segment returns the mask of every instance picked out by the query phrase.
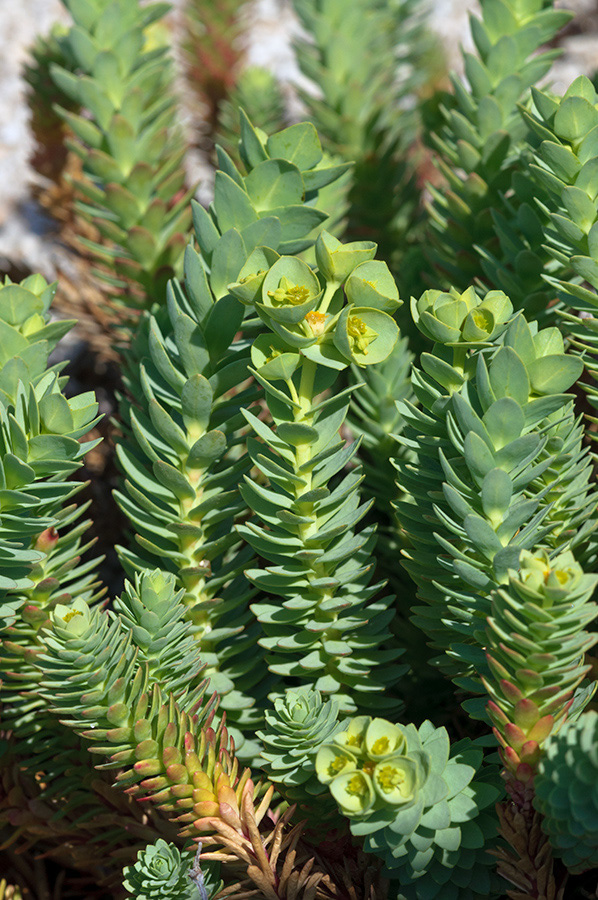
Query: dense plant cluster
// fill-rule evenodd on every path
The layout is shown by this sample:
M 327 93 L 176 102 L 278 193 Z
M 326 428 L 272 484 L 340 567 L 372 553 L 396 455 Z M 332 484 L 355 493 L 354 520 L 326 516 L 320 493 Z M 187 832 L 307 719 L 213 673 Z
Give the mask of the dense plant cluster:
M 187 0 L 183 72 L 203 111 L 205 129 L 195 142 L 215 169 L 212 200 L 198 203 L 184 167 L 188 140 L 180 123 L 166 4 L 124 0 L 64 0 L 73 24 L 37 41 L 27 71 L 39 170 L 50 184 L 39 197 L 64 225 L 94 292 L 91 313 L 119 362 L 118 414 L 110 425 L 119 475 L 110 537 L 125 583 L 118 596 L 107 596 L 101 559 L 86 536 L 95 507 L 76 501 L 84 485 L 76 473 L 97 444 L 98 404 L 93 391 L 75 392 L 56 347 L 75 322 L 64 317 L 60 287 L 37 274 L 0 284 L 0 817 L 1 897 L 87 897 L 146 900 L 473 900 L 587 898 L 598 868 L 598 715 L 592 707 L 596 608 L 598 496 L 592 447 L 597 400 L 598 182 L 598 98 L 592 81 L 581 75 L 560 98 L 545 86 L 559 30 L 571 16 L 546 0 L 481 0 L 481 17 L 470 18 L 474 50 L 464 54 L 465 76 L 444 81 L 437 44 L 413 0 L 294 0 L 303 32 L 295 47 L 299 68 L 315 87 L 302 93 L 305 120 L 292 121 L 274 74 L 244 63 L 242 4 Z

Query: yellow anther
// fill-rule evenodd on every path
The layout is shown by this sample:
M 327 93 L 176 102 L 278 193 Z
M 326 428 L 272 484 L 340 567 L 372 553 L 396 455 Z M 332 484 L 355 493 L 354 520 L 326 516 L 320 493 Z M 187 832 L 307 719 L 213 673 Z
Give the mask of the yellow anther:
M 391 765 L 387 765 L 378 771 L 377 776 L 378 783 L 384 792 L 389 793 L 404 783 L 405 777 L 403 772 Z
M 348 761 L 346 758 L 339 755 L 331 762 L 328 768 L 329 774 L 330 776 L 334 776 L 338 774 L 347 765 Z
M 371 749 L 371 752 L 376 755 L 380 755 L 384 754 L 388 752 L 390 747 L 390 743 L 387 737 L 381 737 L 374 742 Z
M 368 345 L 377 337 L 377 333 L 368 327 L 364 321 L 357 316 L 349 316 L 347 320 L 347 333 L 352 343 L 360 353 L 367 355 L 368 351 Z
M 367 783 L 364 777 L 358 773 L 352 777 L 347 785 L 346 790 L 347 793 L 361 797 L 367 796 Z
M 63 621 L 68 624 L 71 620 L 71 619 L 78 615 L 83 615 L 83 613 L 79 610 L 74 609 L 74 610 L 69 611 L 64 617 L 63 615 Z
M 268 291 L 268 295 L 271 300 L 282 305 L 289 305 L 296 306 L 300 305 L 308 300 L 310 296 L 309 288 L 303 285 L 292 285 L 285 276 L 281 280 L 277 289 L 273 291 Z

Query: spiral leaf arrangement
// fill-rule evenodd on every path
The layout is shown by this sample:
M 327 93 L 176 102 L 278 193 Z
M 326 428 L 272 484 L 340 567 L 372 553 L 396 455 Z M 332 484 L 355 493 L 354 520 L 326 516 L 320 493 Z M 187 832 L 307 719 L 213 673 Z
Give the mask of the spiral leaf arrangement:
M 267 481 L 267 488 L 246 477 L 242 493 L 249 507 L 256 511 L 262 524 L 248 523 L 237 528 L 242 536 L 271 565 L 245 573 L 252 583 L 283 602 L 258 601 L 252 608 L 265 633 L 260 643 L 268 650 L 268 668 L 278 675 L 313 681 L 316 689 L 337 700 L 342 711 L 351 712 L 366 702 L 382 709 L 396 708 L 396 701 L 383 692 L 406 670 L 395 662 L 400 652 L 389 644 L 392 597 L 376 598 L 382 586 L 370 583 L 375 534 L 370 527 L 356 533 L 355 527 L 368 509 L 358 496 L 359 469 L 342 476 L 342 471 L 354 455 L 358 445 L 345 446 L 338 434 L 347 414 L 348 391 L 317 398 L 335 384 L 339 373 L 353 361 L 362 367 L 386 359 L 396 343 L 398 328 L 389 314 L 399 303 L 382 285 L 371 287 L 371 265 L 376 245 L 366 242 L 343 245 L 325 231 L 316 242 L 318 276 L 301 260 L 259 249 L 251 256 L 231 289 L 242 301 L 253 306 L 269 331 L 257 337 L 252 346 L 252 372 L 264 389 L 274 428 L 246 410 L 244 415 L 260 440 L 248 440 L 249 457 Z M 389 270 L 381 261 L 377 268 L 383 277 Z
M 309 689 L 297 691 L 288 691 L 285 697 L 275 700 L 273 710 L 265 710 L 266 728 L 259 735 L 265 745 L 261 755 L 264 762 L 264 768 L 270 779 L 279 789 L 287 799 L 293 802 L 308 801 L 308 805 L 313 802 L 313 797 L 323 793 L 323 789 L 313 770 L 316 755 L 321 745 L 332 739 L 342 726 L 338 718 L 338 704 L 332 700 L 324 702 L 320 692 Z
M 74 323 L 49 320 L 49 307 L 57 286 L 47 284 L 41 276 L 31 276 L 19 284 L 5 283 L 0 289 L 0 504 L 0 601 L 2 613 L 2 658 L 0 664 L 5 680 L 4 718 L 26 729 L 32 726 L 38 702 L 24 699 L 35 681 L 30 663 L 25 661 L 26 654 L 34 650 L 37 633 L 49 611 L 66 592 L 92 600 L 98 596 L 94 570 L 98 561 L 81 563 L 80 555 L 90 547 L 81 540 L 90 522 L 80 521 L 86 506 L 67 505 L 83 486 L 65 479 L 80 467 L 82 458 L 98 441 L 80 441 L 96 423 L 98 406 L 92 392 L 68 398 L 63 393 L 66 379 L 60 376 L 60 364 L 47 367 L 50 352 Z
M 484 620 L 490 612 L 489 591 L 508 580 L 508 570 L 518 568 L 521 552 L 541 543 L 564 549 L 593 527 L 594 494 L 591 488 L 591 470 L 570 395 L 564 393 L 582 372 L 581 361 L 565 353 L 562 338 L 556 327 L 540 330 L 526 323 L 522 313 L 512 319 L 512 304 L 502 292 L 489 292 L 482 301 L 471 288 L 463 294 L 428 291 L 412 306 L 413 316 L 422 333 L 436 341 L 430 353 L 421 354 L 422 370 L 414 369 L 413 386 L 422 408 L 407 402 L 401 405 L 407 424 L 404 441 L 418 453 L 415 460 L 398 461 L 398 480 L 407 497 L 398 504 L 398 516 L 413 546 L 405 551 L 406 567 L 418 585 L 418 595 L 427 605 L 415 608 L 416 622 L 447 655 L 438 664 L 456 676 L 484 664 L 477 648 L 485 646 Z M 573 520 L 581 531 L 568 529 Z M 439 558 L 441 570 L 431 561 Z
M 201 889 L 191 876 L 194 860 L 194 852 L 191 848 L 182 852 L 173 844 L 158 838 L 155 844 L 149 845 L 138 853 L 138 858 L 134 865 L 125 868 L 123 886 L 136 900 L 204 900 Z M 222 884 L 210 867 L 206 879 L 202 870 L 202 885 L 208 900 L 215 896 Z
M 84 199 L 80 209 L 96 226 L 104 242 L 84 242 L 100 265 L 100 272 L 122 298 L 125 293 L 127 307 L 147 308 L 155 301 L 163 301 L 166 281 L 179 271 L 190 223 L 189 199 L 193 192 L 186 189 L 182 160 L 185 149 L 181 131 L 176 122 L 176 105 L 172 90 L 172 74 L 166 45 L 148 46 L 148 28 L 163 17 L 169 6 L 161 2 L 143 6 L 128 0 L 65 0 L 65 4 L 75 23 L 64 39 L 66 52 L 73 60 L 73 72 L 55 64 L 50 70 L 58 87 L 83 113 L 62 109 L 63 117 L 78 140 L 71 145 L 83 161 L 83 177 L 76 186 Z
M 596 123 L 598 96 L 590 80 L 581 75 L 570 86 L 563 97 L 556 97 L 545 91 L 533 90 L 533 110 L 523 112 L 526 121 L 539 140 L 532 172 L 539 189 L 547 193 L 543 207 L 551 225 L 546 230 L 546 238 L 556 269 L 547 279 L 569 310 L 562 313 L 562 319 L 574 345 L 584 354 L 584 361 L 595 382 L 598 375 L 596 356 L 598 342 L 595 312 L 597 304 L 598 274 L 597 251 L 595 241 L 597 219 L 595 205 L 598 186 L 594 173 L 597 154 L 589 137 Z M 598 403 L 596 386 L 592 384 L 585 387 L 593 407 Z
M 573 702 L 575 690 L 591 667 L 582 665 L 584 654 L 596 641 L 596 636 L 583 631 L 596 618 L 598 610 L 590 600 L 596 585 L 597 577 L 584 574 L 569 550 L 550 559 L 547 553 L 523 551 L 520 560 L 520 573 L 511 573 L 508 586 L 499 590 L 492 598 L 492 613 L 489 618 L 487 655 L 492 677 L 484 681 L 491 698 L 488 708 L 506 767 L 519 782 L 528 782 L 536 771 L 542 745 L 551 733 L 557 733 Z
M 121 558 L 129 573 L 158 565 L 171 571 L 184 591 L 184 602 L 213 687 L 220 695 L 240 753 L 249 758 L 260 749 L 251 736 L 243 747 L 244 733 L 255 731 L 263 716 L 263 701 L 274 680 L 263 677 L 254 654 L 259 632 L 248 606 L 254 593 L 242 575 L 250 564 L 251 552 L 240 543 L 232 525 L 247 513 L 236 486 L 251 464 L 249 456 L 239 453 L 239 429 L 245 424 L 240 409 L 255 400 L 255 387 L 247 387 L 249 356 L 248 340 L 234 340 L 239 329 L 257 327 L 243 322 L 244 306 L 229 292 L 229 283 L 235 280 L 257 244 L 267 242 L 272 248 L 300 250 L 311 245 L 310 232 L 327 217 L 302 200 L 306 195 L 317 196 L 318 185 L 337 178 L 342 168 L 326 166 L 316 132 L 310 124 L 295 125 L 263 140 L 243 114 L 240 148 L 248 173 L 243 176 L 224 151 L 220 150 L 221 169 L 216 173 L 215 196 L 210 212 L 193 204 L 197 250 L 189 245 L 185 253 L 184 286 L 175 281 L 169 286 L 166 311 L 148 320 L 148 329 L 137 336 L 134 349 L 142 364 L 131 367 L 127 386 L 136 403 L 124 399 L 120 407 L 128 429 L 117 453 L 126 481 L 115 497 L 135 530 L 137 548 L 120 548 Z
M 596 774 L 598 767 L 597 747 L 598 715 L 595 711 L 587 711 L 577 719 L 566 723 L 562 729 L 548 738 L 535 781 L 536 790 L 534 804 L 543 815 L 543 829 L 548 834 L 556 855 L 562 858 L 570 872 L 582 872 L 597 867 L 598 827 L 598 804 L 596 796 Z
M 438 151 L 437 163 L 449 189 L 432 188 L 430 236 L 434 244 L 433 258 L 440 275 L 461 292 L 476 279 L 508 293 L 516 309 L 523 308 L 529 316 L 544 315 L 551 296 L 540 276 L 549 258 L 542 248 L 545 219 L 536 205 L 537 190 L 528 174 L 531 152 L 526 143 L 526 128 L 517 106 L 528 101 L 530 88 L 548 72 L 559 50 L 542 49 L 570 19 L 571 13 L 536 0 L 481 0 L 481 18 L 470 16 L 471 33 L 476 53 L 463 53 L 466 82 L 456 75 L 451 77 L 453 90 L 441 107 L 444 123 L 432 139 Z
M 349 7 L 340 0 L 294 0 L 294 8 L 309 38 L 297 41 L 296 50 L 301 72 L 318 86 L 321 96 L 306 91 L 301 94 L 314 123 L 324 137 L 326 149 L 336 157 L 354 163 L 347 187 L 348 208 L 345 235 L 351 239 L 370 239 L 376 242 L 403 289 L 412 290 L 411 280 L 417 276 L 405 262 L 417 241 L 420 199 L 413 165 L 407 157 L 406 145 L 417 133 L 417 115 L 408 109 L 421 81 L 430 73 L 429 64 L 433 42 L 416 4 L 408 0 L 383 3 L 378 0 L 358 0 Z

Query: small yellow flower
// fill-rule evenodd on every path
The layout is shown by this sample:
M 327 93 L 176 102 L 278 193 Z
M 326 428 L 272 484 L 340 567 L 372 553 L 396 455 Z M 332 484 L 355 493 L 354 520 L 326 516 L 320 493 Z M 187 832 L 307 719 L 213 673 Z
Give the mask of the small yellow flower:
M 75 616 L 80 616 L 84 614 L 78 609 L 72 609 L 67 614 L 62 617 L 64 622 L 68 624 Z
M 358 772 L 351 777 L 345 788 L 347 793 L 360 797 L 365 797 L 368 793 L 368 786 L 365 777 Z
M 382 756 L 389 752 L 390 747 L 390 743 L 387 737 L 381 737 L 374 742 L 371 749 L 373 753 L 377 756 Z
M 349 316 L 347 320 L 347 333 L 353 350 L 368 355 L 368 345 L 379 335 L 373 329 L 369 328 L 363 320 L 357 316 Z
M 268 296 L 274 302 L 286 306 L 298 306 L 307 301 L 310 297 L 310 291 L 308 287 L 304 285 L 293 285 L 284 275 L 280 281 L 277 289 L 273 291 L 268 291 Z
M 326 314 L 315 311 L 311 311 L 306 315 L 305 320 L 308 324 L 314 337 L 320 336 L 325 331 Z
M 397 756 L 383 761 L 377 764 L 372 775 L 375 789 L 378 795 L 383 802 L 392 806 L 404 806 L 414 802 L 418 787 L 419 772 L 417 762 L 409 757 L 405 756 Z
M 356 769 L 356 760 L 353 755 L 340 749 L 332 745 L 324 745 L 319 750 L 316 759 L 315 767 L 318 778 L 322 784 L 327 784 L 334 780 L 342 773 L 348 773 Z

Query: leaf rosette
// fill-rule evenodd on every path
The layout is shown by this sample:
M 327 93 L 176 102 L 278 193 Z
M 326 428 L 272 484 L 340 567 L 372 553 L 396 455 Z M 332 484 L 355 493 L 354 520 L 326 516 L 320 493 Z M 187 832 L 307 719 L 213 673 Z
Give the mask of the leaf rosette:
M 193 849 L 180 851 L 177 846 L 162 839 L 158 840 L 137 853 L 137 861 L 131 866 L 125 867 L 123 886 L 137 900 L 202 900 L 200 890 L 191 879 L 190 874 L 195 853 Z M 219 867 L 209 866 L 205 884 L 207 896 L 212 897 L 219 888 L 218 879 L 214 880 L 211 870 Z
M 543 815 L 542 828 L 548 836 L 555 855 L 561 858 L 571 872 L 580 873 L 598 866 L 598 749 L 598 714 L 594 711 L 587 711 L 576 720 L 566 723 L 559 732 L 550 736 L 545 747 L 545 751 L 536 776 L 534 806 Z

